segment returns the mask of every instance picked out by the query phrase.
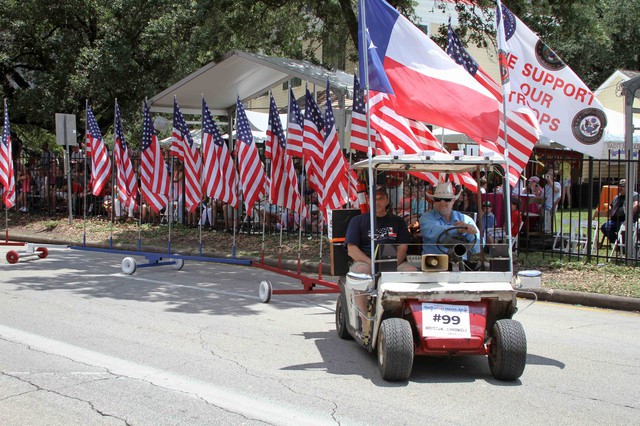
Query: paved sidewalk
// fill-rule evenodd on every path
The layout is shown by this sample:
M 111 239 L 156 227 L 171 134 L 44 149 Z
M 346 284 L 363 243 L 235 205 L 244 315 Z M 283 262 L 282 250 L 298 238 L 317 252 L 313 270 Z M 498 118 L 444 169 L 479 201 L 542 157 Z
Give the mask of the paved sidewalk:
M 517 297 L 552 302 L 609 309 L 640 312 L 640 298 L 625 297 L 582 292 L 574 292 L 568 291 L 541 288 L 537 289 L 517 289 Z M 10 241 L 21 241 L 33 243 L 70 245 L 77 246 L 78 244 L 74 242 L 59 241 L 54 238 L 16 234 L 10 234 Z M 318 272 L 318 263 L 302 260 L 300 267 L 301 272 L 314 274 Z M 296 260 L 281 260 L 281 268 L 296 272 L 298 267 Z M 265 258 L 264 263 L 269 266 L 278 267 L 278 259 Z M 323 274 L 330 276 L 330 265 L 327 261 L 323 266 Z M 230 255 L 221 255 L 217 253 L 203 253 L 203 255 L 215 257 L 230 257 Z M 91 245 L 91 247 L 106 247 L 103 245 Z M 165 248 L 153 251 L 163 253 Z M 259 259 L 249 259 L 253 261 L 259 261 Z

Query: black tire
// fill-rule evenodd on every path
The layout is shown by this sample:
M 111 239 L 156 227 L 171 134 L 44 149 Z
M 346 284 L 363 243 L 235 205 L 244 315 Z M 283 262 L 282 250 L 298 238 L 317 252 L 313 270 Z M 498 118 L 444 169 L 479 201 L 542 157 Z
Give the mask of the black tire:
M 527 348 L 526 337 L 523 327 L 519 322 L 509 319 L 503 319 L 495 322 L 491 332 L 491 340 L 489 355 L 489 365 L 493 377 L 499 380 L 509 381 L 518 379 L 523 373 L 526 365 Z
M 335 317 L 336 331 L 338 335 L 341 339 L 348 340 L 353 340 L 353 337 L 349 333 L 347 327 L 347 314 L 346 303 L 344 294 L 340 294 L 337 300 L 336 305 Z
M 402 381 L 406 380 L 410 377 L 412 369 L 415 349 L 411 326 L 409 322 L 400 318 L 388 318 L 382 322 L 379 332 L 377 345 L 378 363 L 380 370 L 383 379 L 389 381 Z

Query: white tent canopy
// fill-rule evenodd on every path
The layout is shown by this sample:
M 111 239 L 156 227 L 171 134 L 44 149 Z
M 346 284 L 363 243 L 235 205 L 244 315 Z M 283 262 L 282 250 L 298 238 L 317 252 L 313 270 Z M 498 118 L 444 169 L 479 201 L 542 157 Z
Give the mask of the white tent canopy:
M 331 71 L 305 61 L 274 57 L 234 50 L 224 55 L 221 61 L 209 63 L 168 88 L 152 97 L 149 101 L 150 111 L 169 113 L 173 112 L 173 101 L 175 95 L 183 113 L 200 115 L 202 97 L 204 97 L 213 115 L 228 115 L 235 107 L 237 95 L 244 102 L 260 96 L 270 89 L 294 77 L 325 87 L 328 78 L 333 92 L 340 96 L 346 95 L 352 89 L 353 76 L 342 71 Z

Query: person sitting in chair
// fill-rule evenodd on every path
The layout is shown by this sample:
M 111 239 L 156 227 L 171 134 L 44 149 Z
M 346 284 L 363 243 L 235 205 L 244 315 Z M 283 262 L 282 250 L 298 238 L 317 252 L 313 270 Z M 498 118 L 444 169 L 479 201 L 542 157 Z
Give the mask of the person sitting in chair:
M 440 237 L 440 242 L 445 242 L 447 235 L 441 236 L 445 230 L 457 226 L 457 230 L 449 232 L 449 236 L 457 234 L 473 245 L 470 252 L 475 253 L 479 252 L 480 248 L 478 236 L 479 232 L 477 227 L 473 220 L 468 216 L 458 211 L 453 210 L 453 204 L 457 197 L 454 192 L 453 186 L 451 182 L 444 182 L 437 185 L 434 191 L 433 195 L 428 195 L 433 201 L 434 208 L 421 216 L 420 221 L 420 226 L 423 243 L 423 247 L 422 254 L 443 254 L 442 245 L 439 245 L 438 237 Z
M 411 237 L 408 231 L 407 225 L 401 217 L 388 213 L 389 197 L 386 191 L 379 188 L 375 193 L 376 200 L 375 205 L 375 236 L 374 240 L 376 245 L 391 244 L 396 245 L 397 271 L 416 271 L 415 267 L 406 261 L 406 255 Z M 370 213 L 364 213 L 353 218 L 348 225 L 345 239 L 348 255 L 354 260 L 349 271 L 359 273 L 371 273 L 371 262 L 370 253 L 371 249 L 370 220 Z
M 626 179 L 620 179 L 618 186 L 618 195 L 614 197 L 609 208 L 609 219 L 601 228 L 602 233 L 607 236 L 610 242 L 616 241 L 619 230 L 621 226 L 625 221 L 626 217 L 625 207 L 626 191 Z M 632 206 L 633 220 L 636 221 L 639 216 L 639 198 L 638 193 L 634 191 L 632 197 Z

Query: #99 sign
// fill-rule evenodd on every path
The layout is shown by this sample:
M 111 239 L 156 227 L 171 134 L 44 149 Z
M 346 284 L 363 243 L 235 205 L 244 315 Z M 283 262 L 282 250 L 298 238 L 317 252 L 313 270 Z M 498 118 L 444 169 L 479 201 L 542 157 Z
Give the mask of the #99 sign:
M 469 307 L 464 305 L 435 304 L 431 303 L 422 303 L 422 333 L 423 337 L 458 338 L 470 338 L 470 326 Z

